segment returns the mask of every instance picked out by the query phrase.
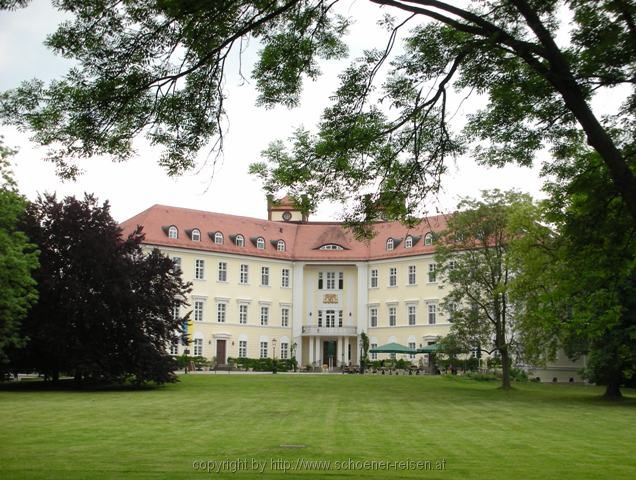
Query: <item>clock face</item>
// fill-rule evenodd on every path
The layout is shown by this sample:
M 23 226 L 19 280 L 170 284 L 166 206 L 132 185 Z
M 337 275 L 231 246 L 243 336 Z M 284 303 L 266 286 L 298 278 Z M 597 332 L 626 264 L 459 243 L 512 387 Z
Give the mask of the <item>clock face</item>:
M 289 211 L 285 211 L 282 216 L 283 220 L 288 221 L 290 220 L 292 216 L 290 212 Z

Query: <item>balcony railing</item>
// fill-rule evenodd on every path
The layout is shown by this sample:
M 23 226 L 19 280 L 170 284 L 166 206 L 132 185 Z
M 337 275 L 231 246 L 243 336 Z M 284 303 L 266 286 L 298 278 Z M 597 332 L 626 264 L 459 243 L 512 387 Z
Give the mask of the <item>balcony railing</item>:
M 332 336 L 353 336 L 357 335 L 357 327 L 352 326 L 334 327 L 302 326 L 302 334 L 305 335 Z

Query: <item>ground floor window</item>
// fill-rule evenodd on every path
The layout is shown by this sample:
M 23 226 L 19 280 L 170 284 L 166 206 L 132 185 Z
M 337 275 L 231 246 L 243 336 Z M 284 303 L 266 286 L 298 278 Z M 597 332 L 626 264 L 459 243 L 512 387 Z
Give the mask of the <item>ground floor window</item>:
M 245 340 L 241 340 L 239 341 L 239 345 L 238 356 L 242 358 L 248 357 L 247 356 L 247 341 Z
M 410 349 L 415 350 L 416 348 L 416 343 L 414 342 L 408 342 L 410 343 L 408 345 Z M 414 359 L 415 358 L 415 354 L 411 354 L 409 355 L 410 359 Z
M 202 356 L 203 352 L 203 339 L 199 338 L 195 338 L 194 341 L 194 345 L 193 352 L 194 356 Z
M 260 342 L 260 358 L 267 358 L 268 356 L 268 342 Z
M 280 353 L 281 359 L 287 359 L 288 357 L 288 343 L 281 343 L 281 351 Z
M 170 344 L 170 348 L 169 351 L 170 355 L 178 355 L 178 344 L 177 342 Z
M 377 353 L 371 353 L 371 360 L 377 360 Z M 377 348 L 377 344 L 376 343 L 372 343 L 370 346 L 372 350 L 373 349 Z

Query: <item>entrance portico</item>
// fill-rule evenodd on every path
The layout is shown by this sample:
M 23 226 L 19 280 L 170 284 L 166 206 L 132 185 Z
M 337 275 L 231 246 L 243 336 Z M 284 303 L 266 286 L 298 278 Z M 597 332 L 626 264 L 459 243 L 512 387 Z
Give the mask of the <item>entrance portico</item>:
M 306 358 L 303 358 L 303 364 L 317 368 L 325 367 L 331 370 L 352 363 L 357 362 L 357 353 L 356 348 L 357 342 L 356 331 L 356 327 L 324 327 L 304 326 L 302 330 L 303 351 L 307 352 Z

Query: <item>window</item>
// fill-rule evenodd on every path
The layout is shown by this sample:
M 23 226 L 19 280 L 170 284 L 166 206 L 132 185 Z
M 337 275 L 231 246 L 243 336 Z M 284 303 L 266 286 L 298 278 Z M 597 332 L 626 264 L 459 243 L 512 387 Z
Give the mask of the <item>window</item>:
M 195 279 L 198 279 L 203 280 L 204 278 L 204 260 L 200 259 L 196 259 L 195 262 Z
M 327 310 L 325 313 L 325 327 L 330 328 L 336 327 L 335 326 L 335 310 Z
M 343 250 L 345 249 L 341 246 L 336 244 L 327 244 L 320 247 L 320 250 Z
M 343 312 L 344 311 L 340 310 L 338 312 L 338 327 L 342 328 L 343 326 Z
M 239 340 L 239 344 L 238 355 L 241 359 L 247 357 L 247 341 L 245 340 Z
M 435 283 L 436 281 L 436 264 L 429 264 L 429 266 L 428 279 L 429 283 Z
M 409 348 L 413 350 L 417 349 L 416 348 L 416 343 L 414 342 L 409 342 L 408 345 Z M 413 359 L 415 358 L 415 354 L 409 354 L 409 356 L 412 360 Z
M 290 282 L 289 283 L 290 275 L 290 270 L 285 268 L 283 268 L 281 272 L 281 287 L 284 288 L 289 288 Z
M 261 306 L 260 313 L 260 323 L 263 327 L 268 325 L 269 315 L 269 307 L 267 306 Z
M 172 314 L 173 320 L 179 320 L 180 316 L 180 308 L 178 304 L 174 304 Z
M 436 324 L 436 319 L 437 305 L 435 304 L 428 304 L 428 323 L 431 325 Z
M 408 324 L 411 326 L 416 325 L 416 305 L 408 305 Z
M 327 272 L 326 275 L 326 289 L 331 290 L 335 289 L 335 272 Z
M 172 257 L 172 259 L 174 266 L 173 268 L 175 273 L 181 272 L 181 257 Z
M 262 237 L 258 237 L 256 241 L 256 247 L 259 249 L 265 249 L 265 241 Z
M 397 284 L 397 268 L 392 266 L 389 270 L 389 287 L 395 287 Z
M 371 354 L 371 359 L 373 360 L 377 360 L 377 353 L 373 352 Z M 377 343 L 374 343 L 370 344 L 370 349 L 372 350 L 377 348 Z
M 224 303 L 218 303 L 217 306 L 217 322 L 220 323 L 225 323 L 226 319 L 226 310 L 227 305 Z
M 244 245 L 244 237 L 240 234 L 235 237 L 235 245 L 239 247 L 243 247 Z
M 389 238 L 386 242 L 386 250 L 388 251 L 392 251 L 394 248 L 394 242 L 393 238 Z
M 289 325 L 289 308 L 287 307 L 282 307 L 281 312 L 281 326 L 284 327 L 288 327 Z
M 378 270 L 376 269 L 372 269 L 370 273 L 370 288 L 377 288 L 378 286 Z
M 394 306 L 390 306 L 388 310 L 389 310 L 389 326 L 396 326 L 396 318 L 397 308 Z
M 405 240 L 404 248 L 412 248 L 413 244 L 413 239 L 411 235 L 408 235 Z
M 416 285 L 416 265 L 412 265 L 408 267 L 408 285 Z
M 246 264 L 241 264 L 240 267 L 240 284 L 247 284 L 248 282 L 248 265 Z
M 323 289 L 323 274 L 324 273 L 320 272 L 318 274 L 318 289 L 321 290 Z
M 261 286 L 269 286 L 269 267 L 261 267 Z
M 455 314 L 457 309 L 457 305 L 454 303 L 448 303 L 447 306 L 448 320 L 449 322 L 453 322 Z
M 284 241 L 282 240 L 278 240 L 277 243 L 277 251 L 281 252 L 285 252 L 286 248 L 286 245 Z
M 203 354 L 203 339 L 201 338 L 195 338 L 194 341 L 194 353 L 193 351 L 194 356 L 202 356 Z
M 378 309 L 374 307 L 370 309 L 370 327 L 377 327 L 378 315 Z
M 200 232 L 201 231 L 197 229 L 193 229 L 191 233 L 191 239 L 194 241 L 200 241 L 201 236 Z
M 174 226 L 170 226 L 168 230 L 168 237 L 172 239 L 177 239 L 178 237 L 178 231 L 177 227 L 173 225 Z
M 456 262 L 452 260 L 450 260 L 448 266 L 448 270 L 454 270 L 456 267 Z
M 218 281 L 222 282 L 226 282 L 227 280 L 227 263 L 225 262 L 219 262 L 218 267 Z
M 288 347 L 288 343 L 284 342 L 280 345 L 281 350 L 280 351 L 280 358 L 284 360 L 286 360 L 288 357 L 288 353 L 289 349 Z
M 431 232 L 427 232 L 424 238 L 424 244 L 428 246 L 432 245 L 433 243 L 433 235 Z
M 214 235 L 214 243 L 217 244 L 222 245 L 224 242 L 224 237 L 222 233 L 220 232 L 216 232 Z
M 323 312 L 324 311 L 320 310 L 318 312 L 318 327 L 322 327 L 323 325 Z
M 203 316 L 204 302 L 197 299 L 194 303 L 194 320 L 198 322 L 204 321 L 203 320 Z
M 260 344 L 260 358 L 267 358 L 268 356 L 268 342 L 261 341 Z
M 176 341 L 175 343 L 171 343 L 169 350 L 169 354 L 172 355 L 178 355 L 178 344 Z
M 239 307 L 239 323 L 242 324 L 247 324 L 248 310 L 248 305 L 246 304 L 240 304 Z
M 344 282 L 344 274 L 343 272 L 339 272 L 338 288 L 339 290 L 343 290 Z

